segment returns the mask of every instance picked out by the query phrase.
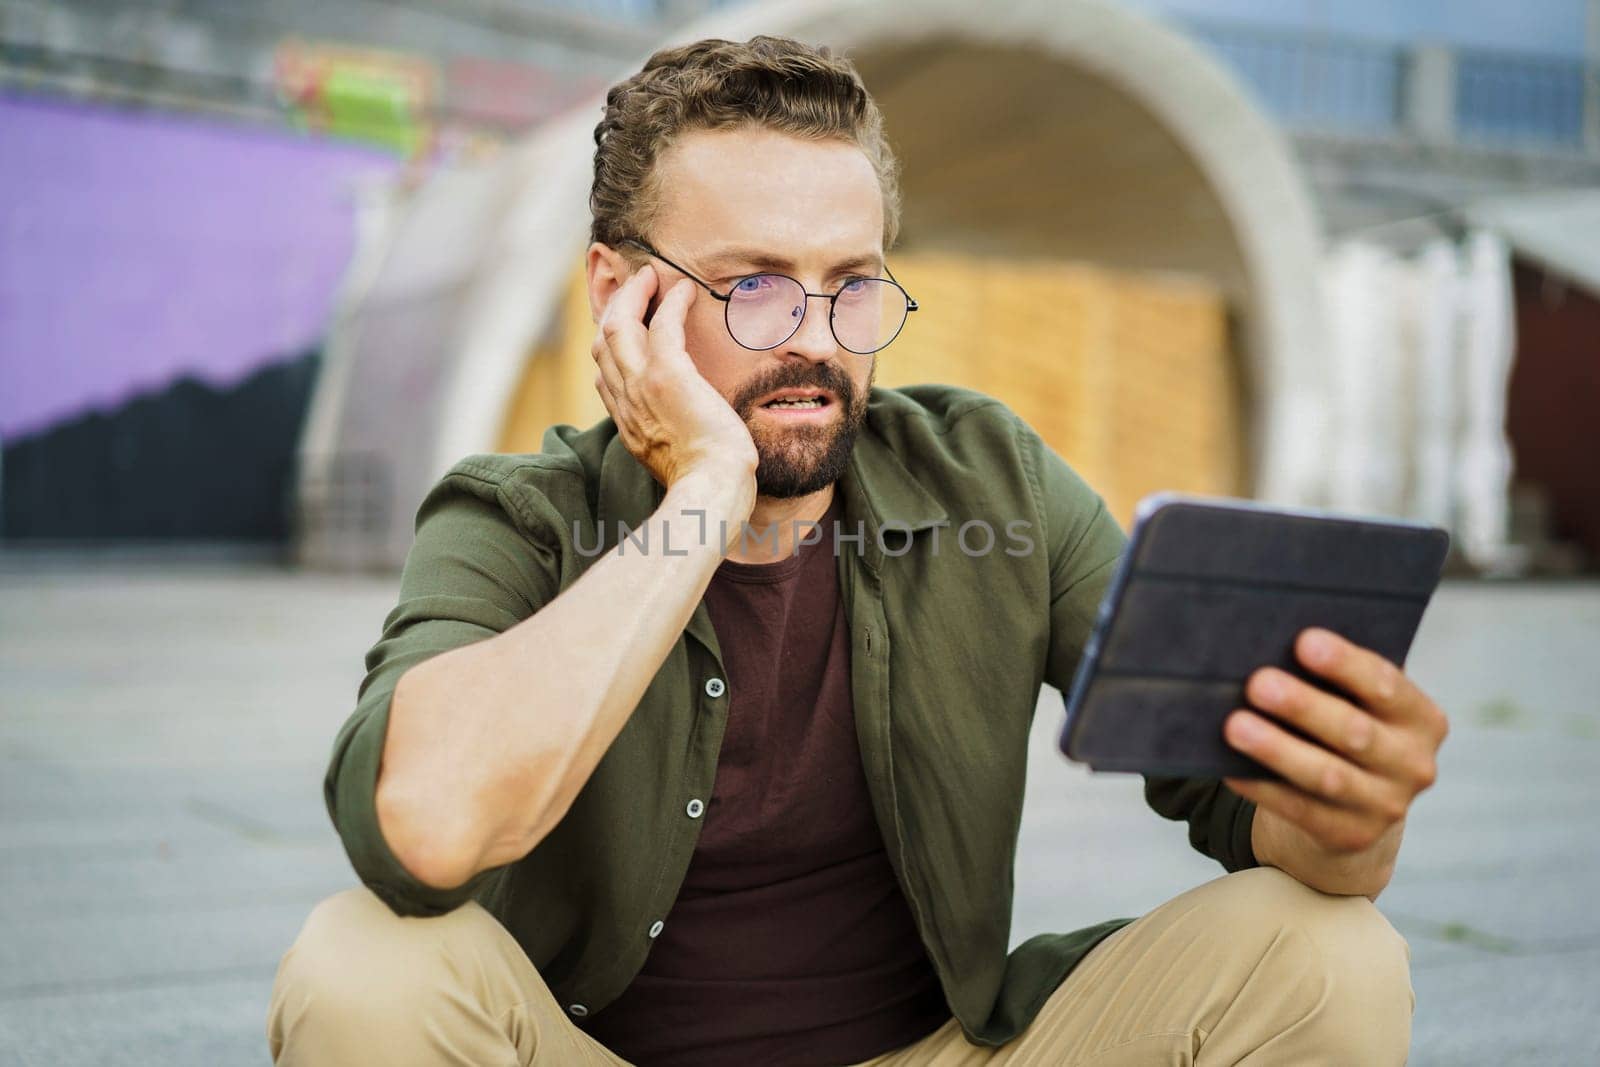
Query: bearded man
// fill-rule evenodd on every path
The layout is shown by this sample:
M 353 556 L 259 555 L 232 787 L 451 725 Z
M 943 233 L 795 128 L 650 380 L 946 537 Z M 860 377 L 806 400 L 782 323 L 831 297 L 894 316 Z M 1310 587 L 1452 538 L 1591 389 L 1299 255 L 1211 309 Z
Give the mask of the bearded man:
M 1225 730 L 1228 741 L 1282 775 L 1278 782 L 1146 779 L 1150 806 L 1189 825 L 1191 843 L 1229 871 L 1140 917 L 1031 939 L 1008 952 L 1015 854 L 1030 726 L 1041 685 L 1068 686 L 1125 538 L 1097 494 L 999 401 L 952 387 L 874 388 L 875 359 L 917 307 L 886 261 L 898 227 L 897 177 L 878 110 L 849 62 L 791 40 L 760 38 L 666 49 L 610 92 L 596 136 L 587 271 L 597 388 L 610 417 L 592 428 L 552 427 L 539 453 L 463 458 L 425 497 L 399 591 L 326 776 L 327 805 L 362 885 L 320 903 L 280 965 L 268 1025 L 278 1064 L 898 1064 L 1401 1063 L 1413 1007 L 1406 945 L 1370 901 L 1390 879 L 1409 802 L 1431 782 L 1445 718 L 1396 667 L 1324 630 L 1301 634 L 1297 656 L 1349 699 L 1272 668 L 1257 672 Z

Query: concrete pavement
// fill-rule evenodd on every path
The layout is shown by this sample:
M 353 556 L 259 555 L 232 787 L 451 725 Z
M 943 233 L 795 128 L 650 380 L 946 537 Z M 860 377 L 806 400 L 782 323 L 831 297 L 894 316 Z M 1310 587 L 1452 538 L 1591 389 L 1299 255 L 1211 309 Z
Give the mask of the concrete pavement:
M 352 706 L 365 652 L 393 601 L 392 577 L 330 577 L 217 558 L 104 559 L 0 553 L 0 1049 L 7 1064 L 265 1064 L 264 1011 L 276 963 L 313 902 L 353 880 L 321 804 L 320 780 L 331 737 Z M 1418 1002 L 1413 1063 L 1600 1063 L 1600 697 L 1600 585 L 1450 584 L 1431 606 L 1410 665 L 1455 719 L 1438 786 L 1415 809 L 1400 870 L 1380 905 L 1411 943 Z M 1162 821 L 1142 805 L 1136 778 L 1092 776 L 1054 754 L 1061 702 L 1050 692 L 1041 701 L 1025 813 L 1014 938 L 1137 913 L 1220 871 L 1187 848 L 1182 825 Z

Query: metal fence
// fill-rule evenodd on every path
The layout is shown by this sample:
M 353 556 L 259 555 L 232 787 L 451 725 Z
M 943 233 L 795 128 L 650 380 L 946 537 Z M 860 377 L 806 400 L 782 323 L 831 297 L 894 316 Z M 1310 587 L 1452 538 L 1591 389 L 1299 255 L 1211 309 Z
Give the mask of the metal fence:
M 1291 125 L 1377 133 L 1391 130 L 1399 124 L 1406 59 L 1403 48 L 1357 40 L 1289 33 L 1261 28 L 1205 23 L 1189 24 L 1190 32 L 1224 60 L 1272 112 Z
M 1268 110 L 1294 129 L 1373 135 L 1417 134 L 1481 145 L 1600 151 L 1600 79 L 1578 58 L 1485 50 L 1404 46 L 1330 34 L 1317 34 L 1227 22 L 1188 20 L 1183 27 L 1234 71 Z
M 1464 139 L 1499 141 L 1528 141 L 1562 145 L 1580 145 L 1584 141 L 1586 72 L 1582 61 L 1461 50 L 1456 57 L 1456 119 L 1458 135 Z

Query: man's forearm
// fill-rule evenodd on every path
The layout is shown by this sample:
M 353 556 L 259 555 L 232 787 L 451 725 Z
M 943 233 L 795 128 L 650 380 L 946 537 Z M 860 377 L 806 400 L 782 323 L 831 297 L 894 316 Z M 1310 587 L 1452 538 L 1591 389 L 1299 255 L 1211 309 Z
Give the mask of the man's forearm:
M 432 657 L 403 674 L 393 694 L 376 798 L 380 829 L 394 854 L 420 881 L 443 888 L 461 884 L 478 872 L 516 860 L 533 848 L 561 819 L 632 712 L 698 603 L 727 546 L 718 538 L 722 522 L 735 528 L 750 507 L 738 480 L 688 474 L 675 483 L 649 522 L 650 545 L 672 544 L 672 553 L 609 554 L 594 564 L 578 582 L 526 620 L 497 636 Z
M 1375 900 L 1392 876 L 1403 834 L 1404 821 L 1399 821 L 1368 848 L 1354 852 L 1332 852 L 1322 847 L 1298 826 L 1267 809 L 1257 807 L 1251 829 L 1252 847 L 1260 864 L 1278 868 L 1308 886 L 1333 895 L 1360 895 Z

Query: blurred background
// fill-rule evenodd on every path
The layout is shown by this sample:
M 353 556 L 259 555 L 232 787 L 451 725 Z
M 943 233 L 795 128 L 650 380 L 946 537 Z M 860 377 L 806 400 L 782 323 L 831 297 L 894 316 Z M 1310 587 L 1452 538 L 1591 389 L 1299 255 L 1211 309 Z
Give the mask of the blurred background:
M 455 460 L 475 451 L 536 451 L 546 426 L 597 421 L 581 273 L 593 131 L 604 90 L 664 43 L 776 32 L 851 55 L 882 107 L 904 170 L 904 228 L 891 264 L 923 308 L 879 361 L 878 382 L 956 381 L 1004 398 L 1103 494 L 1125 524 L 1144 493 L 1174 489 L 1419 519 L 1451 530 L 1453 558 L 1408 667 L 1455 717 L 1440 785 L 1420 803 L 1385 911 L 1412 943 L 1419 1000 L 1414 1062 L 1595 1062 L 1600 1053 L 1599 823 L 1600 471 L 1600 0 L 1127 0 L 706 2 L 702 0 L 0 0 L 0 910 L 0 1050 L 8 1062 L 246 1063 L 266 1060 L 262 1021 L 274 966 L 312 903 L 352 878 L 320 804 L 322 764 L 389 607 L 423 493 Z M 1215 872 L 1139 803 L 1136 784 L 1067 768 L 1052 750 L 1060 699 L 1045 693 L 1025 824 L 1014 937 L 1136 913 Z

